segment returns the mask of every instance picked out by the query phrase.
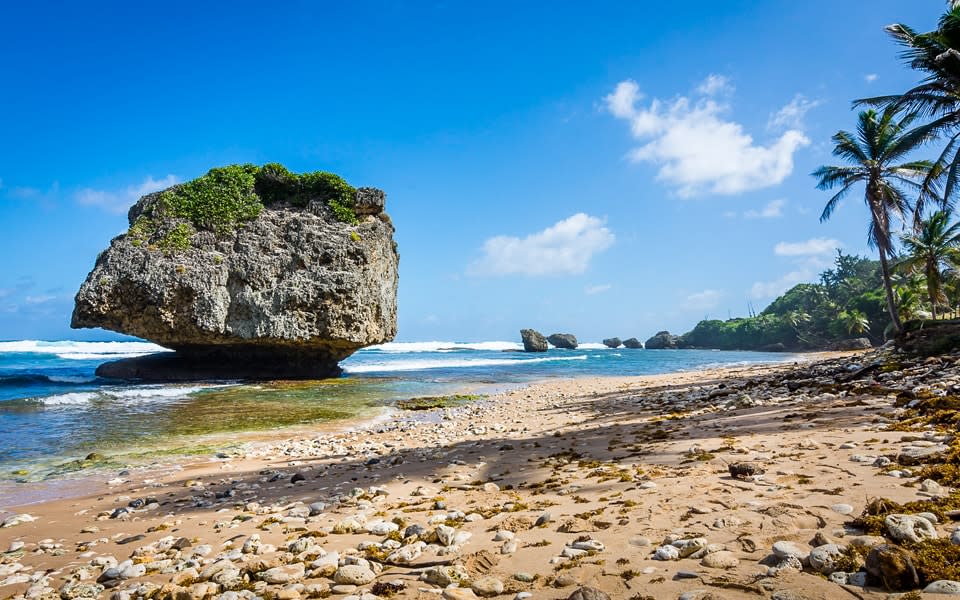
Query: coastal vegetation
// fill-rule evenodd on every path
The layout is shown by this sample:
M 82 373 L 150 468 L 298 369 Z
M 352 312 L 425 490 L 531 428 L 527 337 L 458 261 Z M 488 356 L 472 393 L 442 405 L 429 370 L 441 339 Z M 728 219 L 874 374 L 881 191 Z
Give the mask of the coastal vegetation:
M 150 203 L 132 225 L 128 233 L 134 245 L 139 246 L 150 243 L 150 247 L 169 253 L 185 250 L 190 247 L 190 236 L 197 230 L 211 231 L 219 235 L 228 234 L 242 223 L 255 219 L 265 207 L 286 203 L 303 208 L 311 201 L 324 202 L 338 221 L 354 225 L 359 222 L 353 208 L 356 189 L 336 174 L 321 171 L 298 174 L 277 163 L 269 163 L 260 167 L 252 164 L 232 165 L 210 169 L 205 175 L 160 192 L 154 202 Z
M 905 320 L 954 318 L 960 307 L 960 225 L 952 220 L 960 174 L 960 2 L 951 2 L 933 31 L 921 33 L 904 24 L 890 25 L 886 30 L 901 47 L 906 64 L 923 75 L 921 82 L 903 93 L 856 100 L 853 105 L 866 108 L 857 114 L 856 132 L 838 131 L 832 138 L 834 155 L 844 164 L 822 166 L 812 173 L 820 190 L 835 190 L 820 215 L 821 223 L 829 219 L 843 198 L 854 190 L 861 190 L 868 213 L 868 244 L 878 252 L 879 261 L 838 253 L 836 268 L 822 273 L 819 283 L 797 285 L 772 302 L 761 314 L 726 320 L 703 320 L 679 340 L 680 347 L 705 347 L 725 349 L 817 349 L 840 345 L 845 339 L 865 337 L 875 344 L 903 333 Z M 932 161 L 918 156 L 940 140 L 944 144 Z

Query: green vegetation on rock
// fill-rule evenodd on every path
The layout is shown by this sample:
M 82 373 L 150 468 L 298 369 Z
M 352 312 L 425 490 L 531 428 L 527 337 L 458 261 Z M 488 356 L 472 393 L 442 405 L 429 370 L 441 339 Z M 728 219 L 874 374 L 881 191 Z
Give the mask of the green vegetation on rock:
M 257 218 L 265 207 L 286 202 L 294 206 L 305 207 L 312 201 L 323 201 L 330 209 L 337 220 L 351 225 L 359 222 L 353 208 L 356 189 L 337 175 L 320 171 L 300 174 L 292 173 L 281 164 L 269 163 L 261 167 L 249 164 L 213 168 L 204 175 L 188 182 L 174 186 L 160 193 L 155 202 L 149 205 L 130 228 L 128 234 L 134 246 L 144 246 L 170 253 L 186 250 L 190 247 L 190 237 L 198 230 L 211 231 L 219 235 L 227 234 L 243 223 Z

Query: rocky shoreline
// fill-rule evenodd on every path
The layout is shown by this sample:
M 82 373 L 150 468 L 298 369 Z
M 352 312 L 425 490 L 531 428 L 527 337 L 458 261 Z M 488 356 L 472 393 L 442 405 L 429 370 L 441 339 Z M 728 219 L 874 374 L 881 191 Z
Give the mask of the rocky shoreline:
M 301 437 L 266 444 L 236 456 L 222 456 L 167 475 L 116 477 L 93 496 L 45 503 L 4 512 L 0 540 L 0 597 L 53 598 L 348 598 L 684 598 L 885 598 L 890 593 L 928 587 L 949 592 L 957 579 L 951 559 L 960 547 L 955 501 L 956 443 L 949 399 L 960 389 L 960 355 L 921 360 L 874 353 L 839 357 L 808 364 L 719 369 L 639 378 L 596 378 L 554 381 L 508 391 L 461 407 L 432 409 L 427 418 L 399 420 L 370 430 Z

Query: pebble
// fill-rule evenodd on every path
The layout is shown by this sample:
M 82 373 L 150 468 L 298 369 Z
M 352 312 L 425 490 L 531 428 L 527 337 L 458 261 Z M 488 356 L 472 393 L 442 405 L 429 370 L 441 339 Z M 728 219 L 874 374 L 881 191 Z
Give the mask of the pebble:
M 657 548 L 653 558 L 656 560 L 667 561 L 678 560 L 680 557 L 680 550 L 671 545 L 665 545 Z
M 522 582 L 528 583 L 534 581 L 535 577 L 531 574 L 526 572 L 517 572 L 512 577 L 516 580 Z
M 435 529 L 435 533 L 440 543 L 445 546 L 449 546 L 453 545 L 457 532 L 454 528 L 446 525 L 440 525 Z
M 960 529 L 956 529 L 951 536 L 951 543 L 955 545 L 960 545 Z
M 853 506 L 849 504 L 842 503 L 838 503 L 831 506 L 831 510 L 839 514 L 844 515 L 850 515 L 854 510 Z
M 926 479 L 920 483 L 920 493 L 934 497 L 938 497 L 947 495 L 944 489 L 938 482 L 928 479 Z
M 722 569 L 729 569 L 738 566 L 740 561 L 732 552 L 723 550 L 708 554 L 702 559 L 700 564 L 706 567 Z
M 700 578 L 700 574 L 696 572 L 690 571 L 685 571 L 681 570 L 676 573 L 675 577 L 678 579 L 696 579 Z
M 494 541 L 506 541 L 514 539 L 515 535 L 512 531 L 506 530 L 498 530 L 495 535 Z
M 835 563 L 843 554 L 839 546 L 835 544 L 824 544 L 813 549 L 810 553 L 808 559 L 811 568 L 822 574 L 827 575 L 836 570 Z
M 339 567 L 333 576 L 334 582 L 338 584 L 356 585 L 358 586 L 367 584 L 372 582 L 376 577 L 373 571 L 368 567 L 364 565 L 354 564 L 356 565 L 346 565 Z
M 27 523 L 35 521 L 37 519 L 31 515 L 25 513 L 23 514 L 16 514 L 6 517 L 0 524 L 0 528 L 7 528 L 19 525 L 23 523 Z
M 478 595 L 482 597 L 492 597 L 502 594 L 504 589 L 504 585 L 502 581 L 494 577 L 487 576 L 478 578 L 471 583 L 471 589 Z
M 960 582 L 949 580 L 938 580 L 932 582 L 926 586 L 923 590 L 924 593 L 932 593 L 952 595 L 960 595 Z
M 304 565 L 301 563 L 293 563 L 288 565 L 272 568 L 262 572 L 259 575 L 260 579 L 268 583 L 275 584 L 286 584 L 303 578 L 305 573 Z
M 443 590 L 442 597 L 445 600 L 465 600 L 478 598 L 471 588 L 448 588 Z
M 933 539 L 937 538 L 937 533 L 932 523 L 925 518 L 914 515 L 892 514 L 886 517 L 884 521 L 885 526 L 890 537 L 899 542 L 906 542 L 919 543 L 926 539 Z
M 544 512 L 539 516 L 534 525 L 536 527 L 544 525 L 552 521 L 552 515 L 548 512 Z
M 806 562 L 810 554 L 809 550 L 801 547 L 795 543 L 790 541 L 781 540 L 774 543 L 772 549 L 777 558 L 784 559 L 792 557 L 797 559 L 802 563 Z

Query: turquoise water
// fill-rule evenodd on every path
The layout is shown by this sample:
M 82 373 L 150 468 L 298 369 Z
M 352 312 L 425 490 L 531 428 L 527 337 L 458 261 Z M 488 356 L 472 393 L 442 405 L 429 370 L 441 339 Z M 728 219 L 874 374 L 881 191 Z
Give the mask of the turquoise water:
M 722 365 L 794 360 L 792 355 L 690 350 L 610 350 L 599 344 L 586 344 L 574 351 L 554 349 L 540 355 L 515 352 L 520 345 L 507 342 L 461 344 L 450 342 L 394 343 L 362 350 L 343 362 L 344 377 L 316 382 L 278 382 L 252 385 L 221 381 L 192 385 L 135 385 L 100 379 L 93 374 L 97 366 L 106 361 L 164 350 L 143 342 L 54 342 L 16 341 L 0 343 L 0 480 L 33 480 L 60 476 L 98 466 L 114 467 L 160 455 L 206 453 L 265 431 L 372 418 L 385 414 L 397 399 L 465 392 L 481 393 L 511 385 L 553 377 L 606 376 L 657 374 Z M 93 452 L 99 455 L 88 461 L 82 460 Z

